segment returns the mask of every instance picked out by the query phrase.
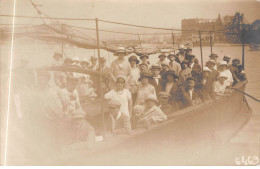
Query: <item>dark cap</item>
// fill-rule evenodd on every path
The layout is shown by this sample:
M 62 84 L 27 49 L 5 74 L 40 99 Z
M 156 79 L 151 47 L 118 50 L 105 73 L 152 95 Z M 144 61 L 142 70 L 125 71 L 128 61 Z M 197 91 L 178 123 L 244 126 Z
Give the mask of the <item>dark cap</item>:
M 168 70 L 165 74 L 166 78 L 168 76 L 166 75 L 171 75 L 174 79 L 178 79 L 178 76 L 174 73 L 176 72 L 172 70 Z
M 166 58 L 166 55 L 162 54 L 161 54 L 157 57 L 159 58 L 163 57 Z
M 140 81 L 141 79 L 145 77 L 148 78 L 152 78 L 153 76 L 151 73 L 147 72 L 143 72 L 138 80 Z
M 149 55 L 144 54 L 140 56 L 140 59 L 142 59 L 146 57 L 148 59 L 149 59 Z

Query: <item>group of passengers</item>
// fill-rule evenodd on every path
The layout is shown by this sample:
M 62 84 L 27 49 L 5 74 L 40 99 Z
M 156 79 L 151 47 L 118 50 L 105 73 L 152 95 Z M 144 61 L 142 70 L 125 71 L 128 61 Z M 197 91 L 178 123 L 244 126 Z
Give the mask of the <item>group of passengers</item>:
M 142 55 L 138 57 L 137 55 L 130 55 L 127 60 L 127 54 L 124 47 L 119 47 L 115 54 L 118 57 L 112 62 L 110 67 L 106 66 L 106 60 L 103 56 L 99 59 L 95 57 L 91 57 L 90 62 L 84 58 L 81 62 L 78 58 L 65 58 L 62 62 L 62 57 L 58 52 L 53 55 L 55 67 L 61 65 L 78 67 L 82 69 L 92 70 L 93 72 L 102 71 L 102 79 L 95 76 L 83 75 L 79 73 L 71 72 L 54 72 L 53 75 L 45 71 L 37 71 L 37 82 L 35 96 L 31 96 L 31 107 L 35 117 L 43 116 L 47 119 L 51 120 L 49 127 L 59 124 L 59 128 L 56 132 L 61 143 L 67 140 L 67 144 L 71 145 L 76 142 L 89 143 L 102 140 L 104 135 L 113 135 L 117 134 L 130 133 L 132 129 L 141 127 L 148 128 L 153 124 L 162 122 L 167 120 L 167 115 L 171 114 L 181 109 L 201 103 L 208 99 L 216 99 L 224 96 L 229 95 L 229 88 L 241 81 L 247 81 L 245 73 L 239 59 L 233 59 L 231 64 L 229 64 L 231 57 L 225 55 L 222 61 L 218 62 L 218 55 L 214 53 L 210 55 L 205 67 L 202 68 L 196 56 L 192 54 L 192 49 L 181 45 L 178 54 L 160 54 L 158 61 L 152 65 L 149 59 L 149 55 Z M 108 106 L 108 110 L 96 120 L 89 116 L 91 110 L 83 109 L 82 103 L 93 100 L 98 97 L 103 97 Z M 49 82 L 53 79 L 55 88 L 49 86 Z M 16 106 L 17 111 L 20 112 L 20 107 Z M 69 130 L 71 134 L 63 134 Z M 102 88 L 103 96 L 101 91 L 100 87 Z

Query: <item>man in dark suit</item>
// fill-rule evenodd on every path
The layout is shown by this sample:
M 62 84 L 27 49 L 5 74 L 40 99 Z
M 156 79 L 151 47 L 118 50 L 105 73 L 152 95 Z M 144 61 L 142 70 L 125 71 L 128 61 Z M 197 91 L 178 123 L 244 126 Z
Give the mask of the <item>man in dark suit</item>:
M 157 64 L 153 64 L 155 65 L 152 65 L 151 69 L 153 76 L 153 78 L 149 79 L 149 83 L 154 86 L 154 87 L 156 91 L 157 97 L 158 95 L 158 94 L 161 90 L 162 92 L 162 79 L 160 75 L 161 66 Z
M 181 89 L 182 108 L 184 108 L 195 105 L 201 103 L 202 98 L 203 100 L 203 95 L 200 89 L 195 86 L 195 82 L 196 80 L 192 77 L 190 77 L 186 79 L 187 84 L 186 86 L 182 86 Z

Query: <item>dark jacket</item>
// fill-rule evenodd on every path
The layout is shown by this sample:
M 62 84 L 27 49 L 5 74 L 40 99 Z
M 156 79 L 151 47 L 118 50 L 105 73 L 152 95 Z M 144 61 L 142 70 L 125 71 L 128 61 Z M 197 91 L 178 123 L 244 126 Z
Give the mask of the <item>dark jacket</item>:
M 196 86 L 195 88 L 194 86 L 192 97 L 191 99 L 190 96 L 189 89 L 186 87 L 181 87 L 181 94 L 182 104 L 182 108 L 184 108 L 194 105 L 193 103 L 198 101 L 199 102 L 203 99 L 203 95 L 201 90 Z
M 153 78 L 151 79 L 149 79 L 149 83 L 154 86 L 154 87 L 156 91 L 157 97 L 158 95 L 158 93 L 162 91 L 163 80 L 160 78 L 158 80 L 158 86 L 155 79 Z

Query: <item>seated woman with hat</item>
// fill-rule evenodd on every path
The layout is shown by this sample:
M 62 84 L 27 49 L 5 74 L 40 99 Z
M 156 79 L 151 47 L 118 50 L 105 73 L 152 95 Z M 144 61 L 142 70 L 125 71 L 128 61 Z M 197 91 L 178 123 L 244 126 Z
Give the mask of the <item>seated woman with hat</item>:
M 124 76 L 119 76 L 116 80 L 116 89 L 113 89 L 109 91 L 109 92 L 105 94 L 104 98 L 107 100 L 116 99 L 121 103 L 120 110 L 123 114 L 129 117 L 131 117 L 132 109 L 132 100 L 130 91 L 127 89 L 125 89 L 126 79 Z
M 222 96 L 226 96 L 228 92 L 227 92 L 226 88 L 228 85 L 227 81 L 228 77 L 225 73 L 220 73 L 218 77 L 218 80 L 214 82 L 213 87 L 213 91 L 216 99 L 217 98 Z
M 156 89 L 155 91 L 154 85 L 153 87 L 150 83 L 149 85 L 149 79 L 152 79 L 152 74 L 147 72 L 143 72 L 145 73 L 142 73 L 140 78 L 139 79 L 139 80 L 141 83 L 138 88 L 137 97 L 135 103 L 135 105 L 143 105 L 144 103 L 145 97 L 150 94 L 154 95 L 155 97 L 156 98 L 157 98 L 156 93 Z
M 187 78 L 192 76 L 191 71 L 192 73 L 192 69 L 189 67 L 189 63 L 188 60 L 184 60 L 181 64 L 181 67 L 182 69 L 179 74 L 179 81 L 182 85 L 183 84 L 185 83 Z
M 163 87 L 163 91 L 167 92 L 169 94 L 169 98 L 168 102 L 172 105 L 173 105 L 173 106 L 175 110 L 179 110 L 179 106 L 180 107 L 178 103 L 180 99 L 179 100 L 180 94 L 179 95 L 180 89 L 180 84 L 178 82 L 178 77 L 173 70 L 168 70 L 166 73 L 166 82 Z

